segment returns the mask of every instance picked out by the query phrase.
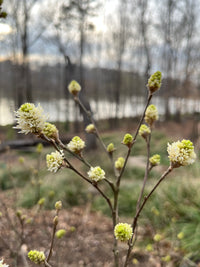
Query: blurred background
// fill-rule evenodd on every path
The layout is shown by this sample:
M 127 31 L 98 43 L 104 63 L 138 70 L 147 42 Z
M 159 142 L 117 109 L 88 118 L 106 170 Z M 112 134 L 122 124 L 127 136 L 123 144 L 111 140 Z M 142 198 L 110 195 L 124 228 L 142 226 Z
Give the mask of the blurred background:
M 3 7 L 8 13 L 7 20 L 1 21 L 0 28 L 0 125 L 13 123 L 13 110 L 19 107 L 24 102 L 39 102 L 49 114 L 50 121 L 60 121 L 64 122 L 81 120 L 81 116 L 75 107 L 67 91 L 67 86 L 72 79 L 76 79 L 82 86 L 85 97 L 97 119 L 132 117 L 141 114 L 146 94 L 146 85 L 149 75 L 158 70 L 162 71 L 164 80 L 162 88 L 153 100 L 159 107 L 159 112 L 166 120 L 176 115 L 176 120 L 180 120 L 180 114 L 199 112 L 200 108 L 199 97 L 200 71 L 199 64 L 200 54 L 199 50 L 200 36 L 199 0 L 122 0 L 60 0 L 56 2 L 52 0 L 6 0 Z
M 113 177 L 112 169 L 99 144 L 92 135 L 85 137 L 83 129 L 88 122 L 74 102 L 67 88 L 71 80 L 76 79 L 82 86 L 80 97 L 86 107 L 92 111 L 102 134 L 102 138 L 107 146 L 112 141 L 117 149 L 113 157 L 126 156 L 127 150 L 121 143 L 126 132 L 134 133 L 147 97 L 147 81 L 150 75 L 159 69 L 163 75 L 162 87 L 151 100 L 156 105 L 160 116 L 152 135 L 151 155 L 159 153 L 161 157 L 161 164 L 151 172 L 145 193 L 150 191 L 158 178 L 169 165 L 166 143 L 189 138 L 196 144 L 196 151 L 198 157 L 200 120 L 200 0 L 32 0 L 5 0 L 2 7 L 7 13 L 7 19 L 0 19 L 0 215 L 0 252 L 11 266 L 32 266 L 26 257 L 26 249 L 48 249 L 52 226 L 51 219 L 55 201 L 62 200 L 64 209 L 60 219 L 62 228 L 66 229 L 67 233 L 63 240 L 56 243 L 57 252 L 52 256 L 54 266 L 68 266 L 107 267 L 112 266 L 112 225 L 109 219 L 110 213 L 104 200 L 86 183 L 66 169 L 59 171 L 56 175 L 47 171 L 45 157 L 47 153 L 51 153 L 53 149 L 39 144 L 39 140 L 30 135 L 18 134 L 12 127 L 14 123 L 14 111 L 25 102 L 40 103 L 51 122 L 55 123 L 59 130 L 62 141 L 67 144 L 74 135 L 80 135 L 83 139 L 87 138 L 87 147 L 99 149 L 82 152 L 92 166 L 100 165 L 106 172 L 107 177 Z M 137 248 L 134 256 L 138 263 L 131 257 L 131 266 L 180 266 L 189 267 L 200 266 L 200 183 L 199 178 L 200 168 L 198 159 L 195 164 L 186 168 L 176 169 L 169 179 L 161 185 L 145 209 L 140 221 Z M 119 214 L 130 223 L 143 181 L 146 156 L 146 144 L 142 138 L 138 137 L 121 184 Z M 82 172 L 87 173 L 88 169 L 70 155 L 66 156 Z M 15 215 L 19 208 L 29 221 L 25 223 L 22 231 L 21 217 Z M 158 233 L 162 235 L 161 243 L 155 244 L 153 237 Z M 103 182 L 100 185 L 110 197 L 111 193 Z M 120 250 L 125 250 L 122 243 Z

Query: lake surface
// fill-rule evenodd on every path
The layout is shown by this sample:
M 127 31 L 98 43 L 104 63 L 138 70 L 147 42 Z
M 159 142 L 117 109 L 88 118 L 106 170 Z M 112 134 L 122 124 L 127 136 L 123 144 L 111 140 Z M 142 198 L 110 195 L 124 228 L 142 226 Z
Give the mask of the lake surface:
M 58 121 L 62 122 L 67 121 L 74 121 L 77 117 L 81 122 L 82 118 L 80 114 L 79 110 L 75 108 L 74 100 L 58 99 L 53 99 L 49 101 L 40 101 L 40 103 L 43 108 L 45 113 L 48 114 L 49 121 Z M 131 117 L 135 117 L 142 114 L 145 105 L 145 101 L 144 97 L 132 97 L 130 98 L 122 98 L 120 104 L 118 108 L 118 118 Z M 187 113 L 191 114 L 195 112 L 200 112 L 200 100 L 196 99 L 170 98 L 169 101 L 169 105 L 171 114 L 175 114 L 178 109 L 182 115 Z M 90 104 L 95 118 L 97 120 L 106 119 L 115 117 L 116 107 L 115 103 L 104 100 L 101 100 L 97 102 L 94 100 L 90 100 Z M 15 104 L 13 100 L 3 97 L 0 100 L 0 125 L 4 126 L 5 125 L 14 123 L 14 108 Z M 160 97 L 153 97 L 152 103 L 156 105 L 158 109 L 160 115 L 163 115 L 165 110 L 165 100 Z

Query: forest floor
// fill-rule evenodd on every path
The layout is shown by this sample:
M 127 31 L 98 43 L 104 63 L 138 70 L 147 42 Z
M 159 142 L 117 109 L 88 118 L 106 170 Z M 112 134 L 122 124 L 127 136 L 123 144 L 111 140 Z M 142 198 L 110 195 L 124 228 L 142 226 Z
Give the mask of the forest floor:
M 66 235 L 61 239 L 55 239 L 53 254 L 50 263 L 55 267 L 76 267 L 80 266 L 95 267 L 113 267 L 112 248 L 113 237 L 112 224 L 110 219 L 98 212 L 92 212 L 89 205 L 86 207 L 77 207 L 67 210 L 61 210 L 59 217 L 59 221 L 57 229 L 66 229 Z M 7 231 L 3 231 L 1 226 L 0 256 L 4 258 L 6 263 L 11 267 L 17 266 L 20 267 L 35 266 L 35 264 L 31 263 L 27 257 L 27 252 L 34 249 L 42 251 L 47 255 L 50 244 L 53 226 L 52 221 L 56 211 L 47 211 L 41 210 L 38 214 L 34 209 L 30 210 L 21 210 L 22 214 L 27 216 L 27 218 L 34 218 L 32 222 L 24 227 L 24 236 L 25 240 L 22 246 L 20 246 L 20 239 L 15 234 L 10 223 L 11 222 L 17 232 L 21 231 L 17 216 L 9 207 L 8 210 L 10 219 L 4 227 Z M 170 263 L 164 264 L 159 256 L 157 251 L 149 252 L 136 247 L 131 257 L 129 266 L 145 267 L 178 266 L 174 263 L 180 259 L 180 255 L 174 254 Z M 128 245 L 122 242 L 119 244 L 120 266 L 123 266 L 122 262 L 124 261 Z M 15 263 L 14 256 L 7 247 L 7 245 L 14 250 L 19 246 L 18 258 Z M 7 199 L 5 202 L 7 207 L 10 199 L 1 193 L 0 198 Z M 165 250 L 169 244 L 164 242 L 158 250 Z M 141 229 L 137 238 L 141 238 L 141 235 L 145 235 L 145 231 Z M 197 265 L 181 265 L 184 266 L 199 266 Z M 4 211 L 1 213 L 4 215 Z
M 112 250 L 113 236 L 112 223 L 111 219 L 107 217 L 100 212 L 93 212 L 89 204 L 86 206 L 79 206 L 61 210 L 59 217 L 58 229 L 64 229 L 67 231 L 65 236 L 61 239 L 55 241 L 53 254 L 50 262 L 53 267 L 81 267 L 85 266 L 90 267 L 113 267 L 113 255 Z M 14 206 L 14 190 L 0 191 L 0 201 L 5 203 L 4 210 L 0 210 L 2 212 L 0 234 L 0 257 L 5 258 L 5 262 L 11 267 L 21 267 L 36 266 L 27 259 L 27 252 L 32 249 L 43 250 L 47 255 L 50 245 L 52 230 L 52 223 L 55 211 L 45 210 L 38 211 L 37 209 L 21 209 L 26 218 L 33 218 L 32 223 L 26 225 L 24 229 L 24 234 L 25 240 L 23 246 L 20 245 L 20 234 L 21 228 L 19 220 L 16 215 L 15 209 L 11 208 Z M 181 264 L 177 265 L 181 260 L 181 255 L 176 253 L 171 255 L 172 259 L 169 263 L 162 262 L 160 257 L 158 251 L 167 249 L 170 244 L 163 242 L 159 250 L 151 252 L 148 252 L 136 246 L 131 257 L 129 266 L 146 267 L 161 267 L 166 266 L 171 267 L 176 266 L 185 267 L 200 266 L 191 262 L 183 260 Z M 176 140 L 184 138 L 186 139 L 192 137 L 194 124 L 191 120 L 178 124 L 174 122 L 160 123 L 155 128 Z M 127 248 L 126 243 L 119 243 L 120 259 L 120 267 L 122 267 Z M 0 160 L 10 160 L 16 163 L 18 159 L 14 155 L 12 159 L 7 159 L 6 154 L 1 154 Z M 19 256 L 16 262 L 14 262 L 15 255 L 11 251 L 16 249 L 18 246 Z M 146 235 L 146 229 L 139 229 L 139 238 Z M 8 213 L 10 218 L 6 217 Z

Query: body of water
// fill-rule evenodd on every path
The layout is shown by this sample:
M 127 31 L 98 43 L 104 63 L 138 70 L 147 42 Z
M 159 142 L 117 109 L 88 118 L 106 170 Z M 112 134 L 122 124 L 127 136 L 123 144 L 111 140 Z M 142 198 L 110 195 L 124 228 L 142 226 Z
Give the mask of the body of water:
M 76 108 L 73 100 L 59 99 L 54 100 L 46 101 L 40 101 L 40 103 L 48 117 L 50 122 L 57 121 L 63 122 L 66 121 L 74 121 L 77 117 L 81 122 L 82 118 L 79 112 Z M 142 114 L 145 105 L 145 101 L 144 97 L 132 97 L 130 98 L 121 99 L 121 102 L 118 108 L 118 118 L 131 117 L 135 117 Z M 200 99 L 170 98 L 169 101 L 170 113 L 175 114 L 178 110 L 182 115 L 187 113 L 191 114 L 195 112 L 200 112 Z M 106 119 L 115 117 L 116 110 L 116 106 L 115 102 L 110 102 L 105 100 L 101 100 L 97 102 L 93 100 L 90 100 L 90 105 L 96 120 Z M 5 125 L 14 123 L 14 100 L 10 100 L 7 98 L 0 98 L 0 125 L 4 126 Z M 165 111 L 165 100 L 160 97 L 153 97 L 152 103 L 156 105 L 158 109 L 160 115 L 163 115 Z

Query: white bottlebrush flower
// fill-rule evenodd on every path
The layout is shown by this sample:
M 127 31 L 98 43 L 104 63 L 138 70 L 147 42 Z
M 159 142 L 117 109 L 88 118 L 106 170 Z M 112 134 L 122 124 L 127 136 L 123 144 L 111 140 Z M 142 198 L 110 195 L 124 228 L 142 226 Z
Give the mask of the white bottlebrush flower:
M 196 158 L 196 153 L 195 155 L 193 143 L 189 140 L 183 140 L 180 142 L 181 141 L 174 142 L 171 144 L 168 143 L 168 147 L 167 149 L 169 156 L 168 156 L 173 167 L 177 167 L 189 165 L 193 163 L 195 163 L 194 162 Z
M 69 150 L 73 152 L 74 153 L 78 154 L 82 151 L 85 146 L 85 143 L 80 137 L 76 136 L 72 138 L 72 139 L 67 146 Z
M 91 167 L 89 171 L 88 170 L 88 175 L 91 180 L 97 182 L 103 180 L 101 179 L 105 179 L 105 173 L 103 169 L 102 169 L 98 166 L 94 167 Z
M 57 150 L 56 152 L 52 152 L 51 154 L 47 154 L 46 156 L 46 160 L 47 166 L 49 171 L 53 172 L 57 172 L 59 170 L 63 163 L 63 161 L 64 155 L 62 150 L 60 154 Z
M 3 258 L 1 261 L 0 259 L 0 267 L 8 267 L 10 266 L 6 264 L 3 262 Z
M 17 126 L 13 128 L 19 129 L 21 130 L 20 133 L 29 134 L 27 133 L 32 133 L 36 134 L 41 133 L 44 127 L 46 119 L 47 119 L 44 113 L 42 108 L 39 103 L 37 107 L 34 104 L 30 103 L 26 103 L 22 105 L 21 106 L 16 112 L 15 112 L 17 124 Z

